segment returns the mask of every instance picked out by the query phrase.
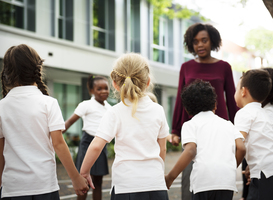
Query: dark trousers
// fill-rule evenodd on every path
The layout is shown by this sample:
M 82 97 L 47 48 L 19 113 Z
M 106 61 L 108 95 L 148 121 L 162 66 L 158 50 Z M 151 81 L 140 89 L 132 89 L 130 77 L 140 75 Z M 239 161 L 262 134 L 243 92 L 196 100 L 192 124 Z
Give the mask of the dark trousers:
M 44 194 L 37 195 L 21 196 L 13 197 L 9 197 L 1 198 L 1 189 L 0 191 L 0 199 L 3 200 L 60 200 L 59 193 L 58 191 L 53 192 Z
M 232 200 L 233 196 L 233 191 L 227 190 L 212 190 L 210 191 L 201 192 L 194 194 L 193 195 L 193 200 Z
M 115 194 L 114 186 L 111 193 L 111 200 L 169 200 L 167 190 L 153 191 L 139 192 L 133 193 L 129 193 Z
M 249 189 L 249 193 L 247 199 L 248 200 L 272 200 L 273 198 L 273 176 L 266 178 L 263 172 L 261 172 L 261 179 L 253 178 L 251 181 L 251 183 Z

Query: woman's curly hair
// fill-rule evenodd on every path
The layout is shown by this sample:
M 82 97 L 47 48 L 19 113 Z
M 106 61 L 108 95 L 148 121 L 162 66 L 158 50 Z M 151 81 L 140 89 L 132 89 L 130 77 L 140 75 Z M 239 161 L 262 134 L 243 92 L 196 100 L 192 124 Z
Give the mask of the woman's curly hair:
M 184 35 L 184 45 L 187 50 L 195 56 L 196 56 L 196 52 L 194 50 L 193 45 L 193 41 L 196 36 L 199 32 L 204 30 L 207 31 L 211 42 L 211 50 L 214 51 L 214 50 L 217 51 L 219 50 L 222 43 L 222 40 L 219 32 L 216 28 L 211 25 L 207 24 L 195 23 L 189 27 Z
M 216 102 L 217 102 L 217 95 L 216 95 L 214 87 L 208 82 L 197 79 L 182 90 L 181 99 L 182 97 L 182 103 L 189 115 L 193 116 L 197 114 L 202 111 L 210 111 L 214 110 Z

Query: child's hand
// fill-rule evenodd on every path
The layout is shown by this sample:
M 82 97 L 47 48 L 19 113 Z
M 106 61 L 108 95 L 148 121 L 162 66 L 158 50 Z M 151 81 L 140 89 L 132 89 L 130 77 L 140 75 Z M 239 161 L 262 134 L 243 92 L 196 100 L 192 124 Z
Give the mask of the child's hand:
M 171 140 L 173 145 L 176 146 L 178 146 L 180 142 L 180 137 L 174 134 L 171 134 L 172 136 Z
M 172 184 L 174 180 L 169 177 L 169 175 L 166 175 L 165 178 L 166 185 L 169 190 L 170 188 L 170 187 Z
M 81 174 L 83 178 L 85 178 L 87 181 L 89 185 L 92 189 L 96 189 L 95 188 L 92 181 L 90 174 L 89 173 L 87 174 Z
M 244 172 L 243 170 L 242 172 L 245 176 L 247 180 L 246 186 L 247 185 L 249 185 L 251 181 L 250 174 L 249 166 L 247 166 Z
M 82 176 L 78 175 L 75 179 L 72 180 L 72 184 L 76 194 L 79 195 L 84 195 L 89 189 L 88 185 L 88 181 L 84 178 Z

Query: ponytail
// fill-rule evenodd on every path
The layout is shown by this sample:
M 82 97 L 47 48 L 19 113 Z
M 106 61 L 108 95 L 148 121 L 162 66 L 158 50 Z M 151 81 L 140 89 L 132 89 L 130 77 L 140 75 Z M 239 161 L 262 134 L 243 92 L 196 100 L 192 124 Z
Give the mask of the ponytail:
M 129 100 L 132 104 L 132 115 L 134 118 L 137 109 L 138 103 L 140 98 L 146 95 L 145 93 L 149 80 L 150 80 L 148 63 L 145 58 L 138 54 L 134 53 L 129 53 L 122 56 L 118 59 L 110 76 L 112 79 L 120 89 L 120 98 L 124 105 L 129 106 L 125 102 L 125 98 Z

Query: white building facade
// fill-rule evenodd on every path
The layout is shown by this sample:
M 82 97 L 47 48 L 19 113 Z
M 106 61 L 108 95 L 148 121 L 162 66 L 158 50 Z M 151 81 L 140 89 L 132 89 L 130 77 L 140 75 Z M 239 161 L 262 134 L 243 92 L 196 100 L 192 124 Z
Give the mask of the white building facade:
M 88 97 L 86 86 L 86 78 L 91 74 L 109 77 L 114 61 L 122 54 L 128 52 L 137 52 L 148 58 L 156 87 L 155 92 L 160 103 L 164 108 L 170 126 L 171 123 L 174 103 L 176 97 L 180 67 L 183 62 L 193 58 L 185 53 L 183 46 L 183 35 L 187 27 L 195 21 L 176 19 L 169 19 L 165 17 L 154 18 L 152 6 L 145 0 L 0 0 L 0 59 L 1 63 L 7 49 L 13 45 L 26 44 L 34 48 L 45 61 L 44 65 L 45 81 L 49 88 L 50 95 L 58 99 L 65 121 L 72 114 L 77 104 Z M 79 122 L 69 129 L 72 135 L 80 134 L 81 123 Z M 109 98 L 110 103 L 115 103 L 114 98 Z

